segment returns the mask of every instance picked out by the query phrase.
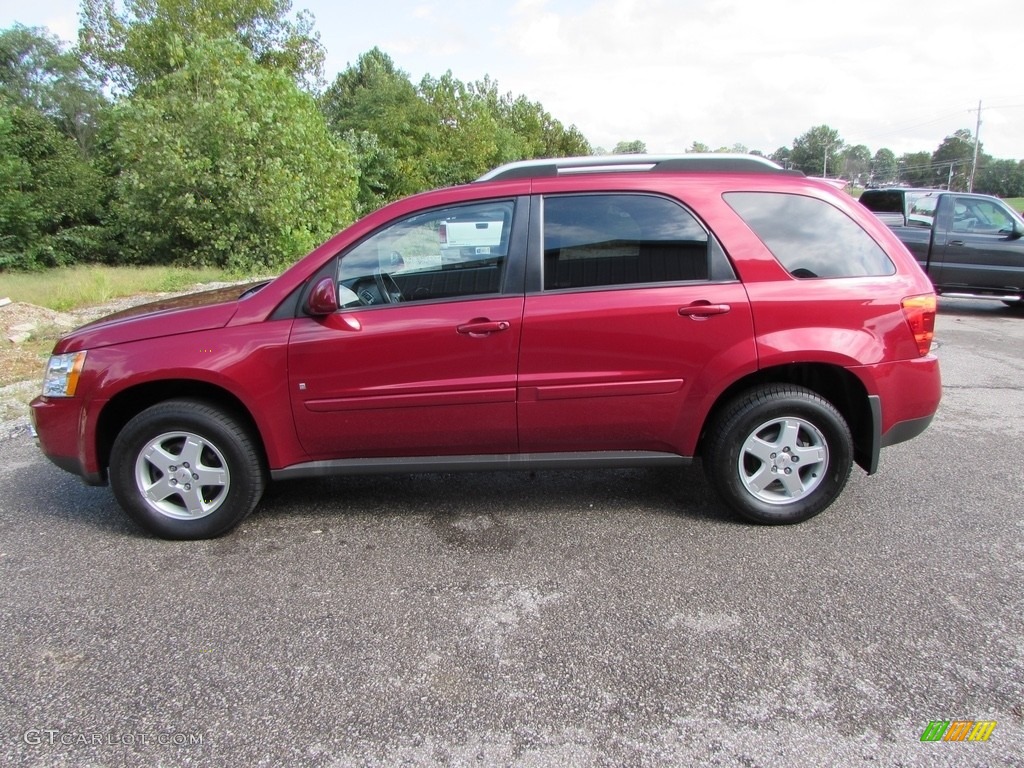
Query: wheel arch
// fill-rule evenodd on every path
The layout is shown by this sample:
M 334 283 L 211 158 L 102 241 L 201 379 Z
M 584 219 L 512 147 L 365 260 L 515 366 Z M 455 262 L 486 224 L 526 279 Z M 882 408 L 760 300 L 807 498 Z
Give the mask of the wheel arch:
M 716 419 L 720 412 L 742 392 L 760 386 L 772 384 L 790 384 L 805 387 L 832 403 L 847 423 L 853 439 L 855 462 L 870 474 L 875 471 L 880 444 L 879 421 L 876 401 L 870 396 L 862 381 L 851 372 L 839 366 L 820 363 L 794 363 L 757 371 L 734 382 L 720 394 L 704 419 L 697 448 L 697 455 L 703 455 L 707 429 Z
M 222 387 L 206 382 L 184 379 L 171 379 L 140 384 L 117 393 L 104 407 L 97 422 L 96 439 L 97 460 L 105 475 L 108 471 L 112 447 L 118 434 L 131 419 L 149 407 L 168 400 L 185 399 L 199 400 L 216 407 L 237 420 L 240 426 L 247 430 L 258 448 L 263 466 L 267 466 L 268 460 L 261 432 L 250 411 L 238 397 Z

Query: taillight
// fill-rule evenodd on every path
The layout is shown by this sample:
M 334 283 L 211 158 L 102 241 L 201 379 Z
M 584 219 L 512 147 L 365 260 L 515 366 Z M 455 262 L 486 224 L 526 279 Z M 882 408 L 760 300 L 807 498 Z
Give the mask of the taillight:
M 926 294 L 904 298 L 901 303 L 905 317 L 913 334 L 921 356 L 928 354 L 934 335 L 935 320 L 937 308 L 937 300 L 935 294 Z

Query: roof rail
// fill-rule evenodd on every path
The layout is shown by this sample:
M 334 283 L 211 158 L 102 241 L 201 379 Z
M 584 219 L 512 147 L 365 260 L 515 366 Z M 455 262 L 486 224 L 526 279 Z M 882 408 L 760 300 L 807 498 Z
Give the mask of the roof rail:
M 732 153 L 688 153 L 680 155 L 655 155 L 635 154 L 536 159 L 510 163 L 494 169 L 480 177 L 477 181 L 510 180 L 576 174 L 649 171 L 656 172 L 722 172 L 745 173 L 774 173 L 804 176 L 801 171 L 788 171 L 766 158 L 756 155 Z

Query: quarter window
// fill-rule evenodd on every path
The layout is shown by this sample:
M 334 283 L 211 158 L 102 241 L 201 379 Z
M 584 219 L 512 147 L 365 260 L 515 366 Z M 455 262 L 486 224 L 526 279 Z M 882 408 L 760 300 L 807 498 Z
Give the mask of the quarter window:
M 703 227 L 681 206 L 667 199 L 645 195 L 596 195 L 547 196 L 544 201 L 544 290 L 551 290 L 678 281 L 703 280 L 708 279 L 709 237 Z
M 893 275 L 896 268 L 880 246 L 851 218 L 830 204 L 815 198 L 784 193 L 739 192 L 724 194 L 725 200 L 741 217 L 791 275 L 798 278 L 826 278 Z

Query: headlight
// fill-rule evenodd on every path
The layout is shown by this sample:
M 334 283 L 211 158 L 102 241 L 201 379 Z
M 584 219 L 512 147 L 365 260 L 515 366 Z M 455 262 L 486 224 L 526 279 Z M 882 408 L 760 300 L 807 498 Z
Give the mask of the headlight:
M 70 397 L 74 396 L 85 361 L 87 354 L 85 350 L 80 352 L 51 356 L 45 372 L 43 386 L 43 395 L 49 397 Z

